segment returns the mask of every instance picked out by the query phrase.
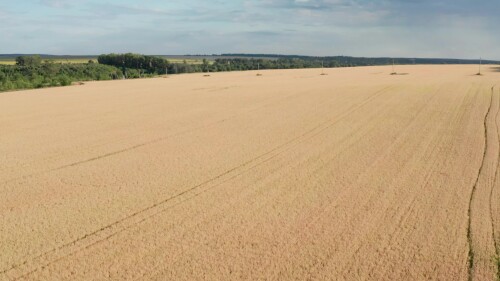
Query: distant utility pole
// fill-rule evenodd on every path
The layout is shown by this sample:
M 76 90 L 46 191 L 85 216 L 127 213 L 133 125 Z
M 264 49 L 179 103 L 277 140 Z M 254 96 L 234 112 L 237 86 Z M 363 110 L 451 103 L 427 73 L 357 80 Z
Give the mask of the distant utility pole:
M 478 75 L 481 75 L 481 71 L 482 61 L 482 57 L 480 57 L 479 66 L 479 70 Z
M 165 68 L 166 78 L 168 75 L 168 67 Z
M 391 75 L 396 75 L 397 73 L 395 71 L 395 61 L 396 60 L 392 59 L 392 71 Z
M 262 74 L 260 72 L 260 64 L 258 61 L 258 68 L 257 66 L 258 70 L 256 76 L 262 76 Z

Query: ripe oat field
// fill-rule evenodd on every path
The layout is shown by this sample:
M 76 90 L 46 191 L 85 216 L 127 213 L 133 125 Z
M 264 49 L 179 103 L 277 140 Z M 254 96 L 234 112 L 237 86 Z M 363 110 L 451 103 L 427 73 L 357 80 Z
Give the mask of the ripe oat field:
M 260 77 L 254 72 L 213 73 L 208 78 L 199 73 L 161 78 L 87 83 L 77 86 L 0 93 L 0 280 L 495 280 L 499 270 L 493 260 L 500 250 L 500 178 L 499 174 L 500 72 L 485 66 L 484 76 L 476 76 L 476 66 L 397 66 L 395 70 L 408 75 L 390 75 L 391 66 L 326 69 L 324 76 L 319 69 L 262 71 Z

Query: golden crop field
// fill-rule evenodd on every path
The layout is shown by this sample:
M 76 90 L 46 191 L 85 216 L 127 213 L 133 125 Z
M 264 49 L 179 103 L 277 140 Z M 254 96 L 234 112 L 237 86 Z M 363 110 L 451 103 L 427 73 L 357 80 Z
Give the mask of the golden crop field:
M 212 73 L 208 78 L 199 73 L 150 79 L 92 82 L 78 86 L 0 93 L 0 280 L 494 280 L 498 274 L 494 258 L 500 251 L 500 182 L 498 178 L 500 147 L 500 72 L 485 66 L 483 76 L 476 76 L 476 66 L 444 66 L 397 66 L 395 70 L 408 75 L 390 75 L 390 66 L 325 69 L 326 76 L 319 69 L 261 71 L 258 77 L 255 72 Z

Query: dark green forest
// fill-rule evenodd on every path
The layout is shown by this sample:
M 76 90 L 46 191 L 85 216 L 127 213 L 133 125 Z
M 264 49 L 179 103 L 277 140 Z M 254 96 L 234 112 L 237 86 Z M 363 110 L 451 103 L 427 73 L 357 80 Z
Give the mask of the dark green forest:
M 395 63 L 400 64 L 478 64 L 477 60 L 442 59 L 380 58 L 366 58 L 339 56 L 333 57 L 318 57 L 251 54 L 225 54 L 218 56 L 209 56 L 210 60 L 204 58 L 200 64 L 190 64 L 185 61 L 173 63 L 160 56 L 152 56 L 137 54 L 128 53 L 124 54 L 105 54 L 97 57 L 98 64 L 91 60 L 86 63 L 57 63 L 37 55 L 20 55 L 15 58 L 16 65 L 0 65 L 0 91 L 5 91 L 21 89 L 28 89 L 59 86 L 66 86 L 78 81 L 129 79 L 159 76 L 157 75 L 204 72 L 238 71 L 264 69 L 289 69 L 326 67 L 324 68 L 384 65 Z M 486 64 L 498 64 L 498 61 L 482 61 Z

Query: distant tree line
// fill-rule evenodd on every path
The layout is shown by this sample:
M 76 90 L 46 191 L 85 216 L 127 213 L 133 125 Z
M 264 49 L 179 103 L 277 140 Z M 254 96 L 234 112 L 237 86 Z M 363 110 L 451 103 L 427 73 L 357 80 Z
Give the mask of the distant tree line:
M 114 66 L 121 69 L 124 74 L 126 74 L 128 68 L 130 70 L 135 70 L 139 72 L 139 76 L 141 73 L 154 74 L 165 73 L 166 69 L 168 66 L 168 61 L 164 59 L 159 57 L 143 55 L 128 53 L 124 54 L 105 54 L 98 56 L 98 63 L 106 65 Z
M 269 69 L 292 69 L 307 68 L 334 67 L 339 67 L 352 66 L 349 64 L 345 64 L 332 60 L 322 60 L 321 58 L 309 59 L 288 58 L 270 59 L 244 58 L 218 58 L 210 67 L 210 71 L 239 71 L 246 70 Z
M 130 79 L 144 77 L 151 77 L 167 73 L 172 74 L 204 72 L 238 71 L 264 69 L 282 69 L 315 68 L 323 67 L 327 68 L 357 66 L 387 65 L 392 63 L 401 64 L 466 64 L 477 63 L 479 61 L 452 59 L 370 58 L 339 56 L 331 57 L 318 57 L 278 55 L 226 54 L 219 56 L 211 56 L 211 61 L 203 58 L 202 63 L 194 64 L 185 62 L 179 63 L 172 63 L 161 57 L 127 53 L 125 54 L 103 54 L 98 57 L 98 64 L 90 60 L 86 63 L 71 64 L 55 63 L 49 60 L 45 60 L 38 55 L 20 56 L 16 57 L 16 65 L 0 65 L 0 91 L 5 91 L 17 89 L 27 89 L 54 86 L 65 86 L 77 81 L 124 79 Z M 483 63 L 500 63 L 495 61 L 483 61 Z
M 479 59 L 454 59 L 432 58 L 403 58 L 393 57 L 395 58 L 387 57 L 362 57 L 340 56 L 336 56 L 314 57 L 310 56 L 288 55 L 266 54 L 241 54 L 235 53 L 233 54 L 222 54 L 221 57 L 234 58 L 273 59 L 275 60 L 280 59 L 295 59 L 307 61 L 315 60 L 323 61 L 326 63 L 335 64 L 342 66 L 365 66 L 388 65 L 393 63 L 393 61 L 397 64 L 401 65 L 418 64 L 479 64 Z M 482 64 L 500 64 L 500 61 L 490 60 L 482 60 Z
M 246 70 L 269 69 L 285 69 L 304 68 L 335 67 L 355 66 L 354 64 L 342 62 L 335 60 L 326 60 L 319 58 L 290 58 L 268 59 L 246 58 L 229 58 L 221 57 L 211 61 L 203 59 L 201 64 L 179 63 L 171 63 L 167 60 L 159 57 L 131 54 L 111 54 L 107 55 L 102 55 L 98 57 L 98 63 L 109 65 L 119 68 L 126 74 L 131 71 L 138 71 L 143 74 L 151 75 L 188 73 L 203 72 L 240 71 Z M 125 76 L 128 78 L 136 78 L 128 75 Z
M 185 62 L 181 63 L 171 63 L 167 60 L 161 57 L 129 53 L 124 54 L 105 54 L 98 56 L 98 63 L 113 66 L 121 69 L 126 78 L 134 78 L 151 75 L 172 74 L 189 73 L 207 71 L 209 63 L 207 60 L 203 60 L 203 64 L 199 65 L 193 64 L 189 64 Z
M 113 66 L 121 69 L 127 78 L 134 78 L 127 74 L 132 71 L 137 71 L 141 74 L 149 75 L 189 73 L 200 72 L 242 71 L 243 70 L 270 69 L 314 68 L 322 67 L 331 67 L 354 66 L 353 64 L 341 62 L 331 59 L 311 58 L 288 58 L 268 59 L 246 58 L 227 58 L 223 57 L 217 58 L 213 61 L 203 60 L 201 64 L 175 63 L 171 63 L 166 59 L 159 57 L 128 53 L 126 54 L 111 54 L 101 55 L 97 58 L 99 63 Z

